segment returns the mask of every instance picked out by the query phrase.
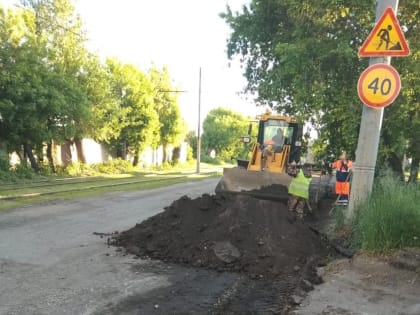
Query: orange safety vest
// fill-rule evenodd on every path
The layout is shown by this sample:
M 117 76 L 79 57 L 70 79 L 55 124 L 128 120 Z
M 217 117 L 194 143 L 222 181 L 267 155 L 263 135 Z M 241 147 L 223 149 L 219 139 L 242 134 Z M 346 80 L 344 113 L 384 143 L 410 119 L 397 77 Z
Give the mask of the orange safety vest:
M 353 162 L 351 160 L 347 160 L 347 163 L 343 163 L 343 161 L 339 160 L 332 164 L 332 167 L 338 171 L 344 172 L 348 172 L 348 171 L 352 170 L 353 166 Z
M 350 193 L 350 185 L 349 172 L 353 169 L 353 165 L 352 161 L 348 160 L 347 163 L 343 163 L 343 161 L 339 160 L 335 162 L 334 162 L 332 166 L 336 171 L 336 183 L 335 188 L 337 196 L 338 195 L 349 195 Z

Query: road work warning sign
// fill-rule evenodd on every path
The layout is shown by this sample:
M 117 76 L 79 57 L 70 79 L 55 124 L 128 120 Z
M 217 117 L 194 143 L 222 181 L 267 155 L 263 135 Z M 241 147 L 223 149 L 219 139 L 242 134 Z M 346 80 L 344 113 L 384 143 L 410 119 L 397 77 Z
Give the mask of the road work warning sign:
M 388 7 L 384 12 L 375 25 L 373 29 L 359 51 L 359 56 L 362 57 L 387 56 L 409 56 L 410 51 L 402 30 L 392 8 Z

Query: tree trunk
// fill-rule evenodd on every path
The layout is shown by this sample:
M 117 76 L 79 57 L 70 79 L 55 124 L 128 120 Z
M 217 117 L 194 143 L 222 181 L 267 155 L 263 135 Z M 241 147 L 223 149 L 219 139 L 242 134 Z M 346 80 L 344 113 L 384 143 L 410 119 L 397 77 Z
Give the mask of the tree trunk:
M 44 154 L 43 149 L 43 145 L 42 143 L 36 146 L 36 154 L 39 164 L 42 164 L 44 161 Z
M 163 143 L 162 146 L 162 164 L 167 162 L 167 143 Z
M 32 151 L 32 147 L 30 144 L 26 143 L 25 145 L 24 143 L 24 150 L 30 161 L 31 165 L 31 166 L 35 172 L 39 172 L 40 170 L 39 166 L 34 156 Z
M 134 154 L 134 156 L 133 160 L 132 165 L 136 167 L 138 165 L 139 159 L 139 152 L 137 149 Z
M 117 153 L 117 158 L 121 158 L 122 160 L 126 160 L 127 158 L 127 144 L 125 140 L 121 142 L 119 146 L 118 144 L 116 155 Z
M 409 179 L 408 181 L 411 183 L 417 183 L 418 179 L 419 167 L 420 162 L 420 158 L 417 157 L 412 159 L 412 163 L 411 163 Z
M 121 146 L 118 146 L 116 149 L 116 157 L 122 159 L 123 154 L 122 153 Z
M 75 146 L 76 146 L 78 161 L 82 163 L 86 164 L 86 160 L 83 149 L 82 140 L 81 138 L 77 137 L 75 137 L 74 140 Z
M 21 159 L 21 160 L 23 164 L 23 165 L 27 166 L 28 158 L 27 150 L 26 149 L 25 145 L 23 145 L 23 159 Z
M 391 152 L 388 158 L 389 167 L 390 166 L 392 171 L 403 181 L 405 180 L 405 178 L 402 165 L 403 163 L 402 159 L 394 152 Z
M 46 152 L 48 161 L 51 169 L 53 173 L 56 173 L 55 162 L 54 163 L 53 150 L 53 142 L 51 141 L 50 140 L 47 144 L 47 148 Z
M 180 158 L 181 149 L 180 147 L 176 147 L 173 149 L 172 156 L 172 162 L 175 164 L 179 162 Z
M 72 157 L 71 146 L 72 144 L 70 140 L 68 140 L 66 141 L 61 146 L 61 159 L 64 166 L 66 166 L 71 163 L 72 163 Z

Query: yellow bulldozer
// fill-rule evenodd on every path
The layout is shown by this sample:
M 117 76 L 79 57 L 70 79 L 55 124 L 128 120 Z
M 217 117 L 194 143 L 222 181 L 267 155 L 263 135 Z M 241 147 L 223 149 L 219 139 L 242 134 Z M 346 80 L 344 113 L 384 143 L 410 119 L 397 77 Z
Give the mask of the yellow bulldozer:
M 303 130 L 303 126 L 297 123 L 294 118 L 278 115 L 274 115 L 268 112 L 258 117 L 258 132 L 256 141 L 251 146 L 250 158 L 246 160 L 238 160 L 238 167 L 226 168 L 223 171 L 223 176 L 216 188 L 216 192 L 221 192 L 244 193 L 258 190 L 265 186 L 280 185 L 288 187 L 292 179 L 286 172 L 288 164 L 294 162 L 299 162 L 301 150 Z M 244 142 L 251 142 L 251 136 L 242 137 Z M 274 200 L 277 196 L 271 196 Z

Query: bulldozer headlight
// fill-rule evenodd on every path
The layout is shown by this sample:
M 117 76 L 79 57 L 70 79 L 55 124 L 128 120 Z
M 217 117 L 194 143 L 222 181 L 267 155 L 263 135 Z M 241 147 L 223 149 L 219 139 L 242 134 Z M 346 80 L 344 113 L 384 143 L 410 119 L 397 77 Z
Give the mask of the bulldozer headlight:
M 243 136 L 245 137 L 241 137 L 241 142 L 245 143 L 249 143 L 251 140 L 251 138 L 247 136 Z

